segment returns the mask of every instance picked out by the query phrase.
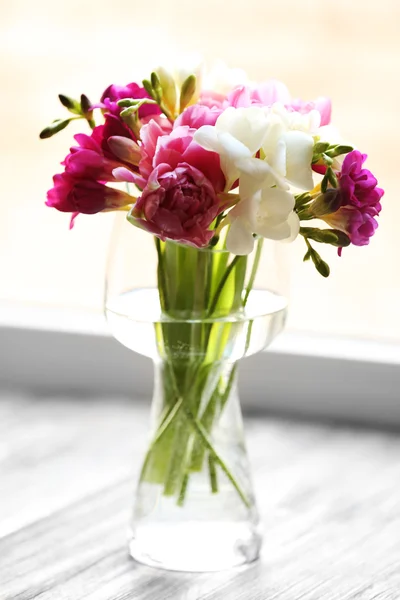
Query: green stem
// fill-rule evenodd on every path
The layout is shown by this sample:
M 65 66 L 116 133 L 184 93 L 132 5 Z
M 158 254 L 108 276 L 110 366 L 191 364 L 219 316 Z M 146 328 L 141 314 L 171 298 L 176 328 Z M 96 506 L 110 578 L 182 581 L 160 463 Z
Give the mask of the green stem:
M 208 465 L 209 466 L 210 482 L 211 490 L 213 494 L 218 493 L 218 483 L 216 467 L 215 460 L 213 456 L 209 454 Z
M 238 261 L 243 257 L 236 255 L 227 268 L 225 272 L 220 281 L 212 301 L 207 316 L 210 317 L 214 313 L 225 284 L 233 270 Z
M 264 238 L 260 238 L 257 242 L 257 246 L 255 256 L 249 281 L 247 285 L 245 295 L 243 301 L 243 307 L 246 305 L 249 295 L 253 287 L 258 268 L 261 256 L 263 246 Z
M 161 248 L 161 243 L 159 238 L 155 236 L 155 242 L 158 258 L 158 267 L 157 271 L 159 287 L 160 301 L 162 311 L 167 311 L 167 299 L 165 274 L 164 269 L 163 260 L 163 256 Z
M 189 409 L 188 407 L 184 406 L 185 413 L 193 428 L 199 435 L 204 445 L 209 451 L 214 460 L 221 468 L 237 492 L 243 502 L 248 509 L 251 505 L 249 500 L 243 491 L 240 485 L 236 480 L 223 460 L 215 450 L 207 434 L 202 425 Z

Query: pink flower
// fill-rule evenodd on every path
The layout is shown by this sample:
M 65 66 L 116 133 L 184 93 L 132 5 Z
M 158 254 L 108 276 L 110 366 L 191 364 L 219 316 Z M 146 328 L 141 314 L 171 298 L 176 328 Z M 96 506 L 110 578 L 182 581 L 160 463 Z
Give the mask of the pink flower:
M 227 99 L 227 105 L 237 108 L 242 107 L 246 108 L 252 105 L 261 106 L 270 106 L 276 102 L 282 103 L 288 109 L 305 114 L 314 109 L 320 113 L 321 117 L 321 126 L 329 124 L 331 116 L 331 102 L 328 98 L 322 97 L 318 97 L 315 101 L 307 102 L 297 99 L 292 99 L 286 86 L 282 82 L 272 79 L 253 87 L 246 85 L 238 86 L 231 91 Z
M 226 95 L 216 92 L 212 90 L 202 90 L 199 99 L 197 103 L 198 105 L 205 106 L 209 108 L 222 109 L 226 106 Z
M 76 179 L 68 173 L 58 174 L 53 177 L 54 187 L 47 194 L 47 206 L 55 208 L 60 211 L 65 212 L 92 214 L 99 212 L 106 209 L 110 210 L 122 207 L 132 203 L 133 198 L 124 192 L 107 186 L 96 181 L 88 179 Z M 73 219 L 77 216 L 74 213 Z
M 174 129 L 181 126 L 188 126 L 191 128 L 198 129 L 204 125 L 215 125 L 216 121 L 223 111 L 222 108 L 204 106 L 204 105 L 195 104 L 188 107 L 179 115 L 174 124 Z
M 214 152 L 207 151 L 197 144 L 193 139 L 196 129 L 185 126 L 178 126 L 168 135 L 164 135 L 160 126 L 152 120 L 148 125 L 142 127 L 141 133 L 143 158 L 139 164 L 139 170 L 143 178 L 147 180 L 155 168 L 162 164 L 167 164 L 172 171 L 182 163 L 189 165 L 201 172 L 210 182 L 216 193 L 223 191 L 225 184 L 225 178 L 221 169 L 219 155 Z
M 100 103 L 96 107 L 101 108 L 107 112 L 118 116 L 122 109 L 117 105 L 118 100 L 129 98 L 137 99 L 150 98 L 148 92 L 142 87 L 135 83 L 130 83 L 125 86 L 121 86 L 112 84 L 103 92 Z M 139 118 L 145 117 L 151 115 L 156 115 L 161 113 L 159 106 L 155 104 L 143 104 L 139 110 Z
M 78 134 L 73 136 L 80 146 L 75 146 L 70 149 L 70 153 L 61 164 L 65 165 L 65 172 L 75 178 L 90 179 L 106 181 L 114 181 L 112 171 L 120 165 L 119 161 L 105 157 L 101 147 L 95 136 L 91 137 L 85 134 Z
M 136 139 L 132 131 L 118 116 L 110 114 L 106 114 L 104 124 L 95 128 L 92 133 L 92 138 L 100 145 L 105 157 L 112 159 L 116 158 L 108 143 L 109 138 L 117 136 L 120 137 L 124 137 L 136 141 Z
M 220 211 L 221 207 L 213 186 L 203 173 L 191 165 L 182 162 L 173 169 L 167 164 L 159 164 L 150 175 L 147 185 L 128 217 L 133 223 L 159 237 L 163 240 L 170 239 L 197 247 L 202 247 L 208 244 L 214 233 L 209 227 Z
M 367 245 L 378 226 L 376 219 L 382 209 L 380 201 L 384 193 L 383 189 L 377 187 L 377 180 L 369 170 L 361 168 L 367 157 L 356 149 L 347 154 L 343 162 L 341 172 L 337 174 L 339 183 L 336 199 L 339 203 L 339 208 L 335 212 L 318 216 L 331 226 L 344 232 L 349 236 L 351 243 L 358 246 Z M 326 197 L 333 195 L 334 191 L 331 187 L 327 193 Z M 339 256 L 343 249 L 339 248 Z M 313 206 L 311 205 L 310 209 L 312 213 Z M 320 206 L 322 200 L 318 199 Z
M 320 113 L 321 117 L 320 125 L 324 126 L 329 124 L 331 120 L 331 99 L 324 97 L 318 97 L 313 101 L 308 102 L 298 99 L 292 100 L 289 106 L 293 110 L 302 114 L 307 114 L 312 110 L 316 110 Z

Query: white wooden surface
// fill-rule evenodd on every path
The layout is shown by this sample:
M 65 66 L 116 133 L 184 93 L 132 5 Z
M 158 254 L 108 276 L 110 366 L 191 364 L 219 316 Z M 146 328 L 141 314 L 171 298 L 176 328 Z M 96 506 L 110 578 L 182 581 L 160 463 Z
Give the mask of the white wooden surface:
M 9 393 L 0 395 L 0 600 L 217 600 L 398 600 L 400 596 L 400 436 L 393 433 L 283 421 L 254 416 L 247 419 L 248 446 L 253 468 L 259 505 L 264 520 L 265 542 L 261 560 L 250 567 L 218 574 L 185 574 L 157 571 L 134 563 L 127 555 L 126 535 L 135 478 L 146 442 L 148 409 L 147 404 L 116 398 L 37 398 Z

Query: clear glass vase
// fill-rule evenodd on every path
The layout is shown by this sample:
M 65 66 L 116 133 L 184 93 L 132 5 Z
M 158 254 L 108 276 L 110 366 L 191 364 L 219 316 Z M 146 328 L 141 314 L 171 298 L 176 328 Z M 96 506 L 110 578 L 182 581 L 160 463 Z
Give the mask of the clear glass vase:
M 130 549 L 131 555 L 140 562 L 166 569 L 188 571 L 215 571 L 251 562 L 259 556 L 261 537 L 244 437 L 241 409 L 237 389 L 238 364 L 241 359 L 264 349 L 281 330 L 286 319 L 287 299 L 278 288 L 283 270 L 276 264 L 276 246 L 257 239 L 252 257 L 234 257 L 222 247 L 202 250 L 156 240 L 118 217 L 108 268 L 105 305 L 108 322 L 115 337 L 130 349 L 154 360 L 154 390 L 151 414 L 151 429 L 148 449 L 143 461 L 134 505 Z M 260 284 L 259 273 L 264 272 L 263 288 Z

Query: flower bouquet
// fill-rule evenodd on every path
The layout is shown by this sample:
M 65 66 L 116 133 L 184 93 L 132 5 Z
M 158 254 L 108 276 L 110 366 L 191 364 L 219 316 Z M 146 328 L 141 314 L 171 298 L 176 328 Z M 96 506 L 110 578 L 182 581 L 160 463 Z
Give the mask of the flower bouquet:
M 133 519 L 131 554 L 142 562 L 171 569 L 213 570 L 248 562 L 258 557 L 261 539 L 244 441 L 236 384 L 238 360 L 263 349 L 284 325 L 286 301 L 273 292 L 260 290 L 255 284 L 268 240 L 290 242 L 300 235 L 305 243 L 304 261 L 311 261 L 323 278 L 329 276 L 329 267 L 315 247 L 328 244 L 337 248 L 340 256 L 344 247 L 366 245 L 376 230 L 383 192 L 372 173 L 363 167 L 367 156 L 347 145 L 330 141 L 338 136 L 330 125 L 331 105 L 327 97 L 308 102 L 292 98 L 283 83 L 273 80 L 260 84 L 237 80 L 238 71 L 230 70 L 205 73 L 204 68 L 171 71 L 160 67 L 140 84 L 110 85 L 97 103 L 60 95 L 59 99 L 72 115 L 55 121 L 41 133 L 41 138 L 49 138 L 75 120 L 85 120 L 92 132 L 75 135 L 76 142 L 63 162 L 64 172 L 54 176 L 54 187 L 48 192 L 47 205 L 71 214 L 71 228 L 78 215 L 121 210 L 131 226 L 131 236 L 137 227 L 154 236 L 157 287 L 145 290 L 125 290 L 121 297 L 107 303 L 106 311 L 115 335 L 129 347 L 153 358 L 156 366 L 152 436 L 140 475 Z M 149 312 L 145 349 L 138 325 Z

